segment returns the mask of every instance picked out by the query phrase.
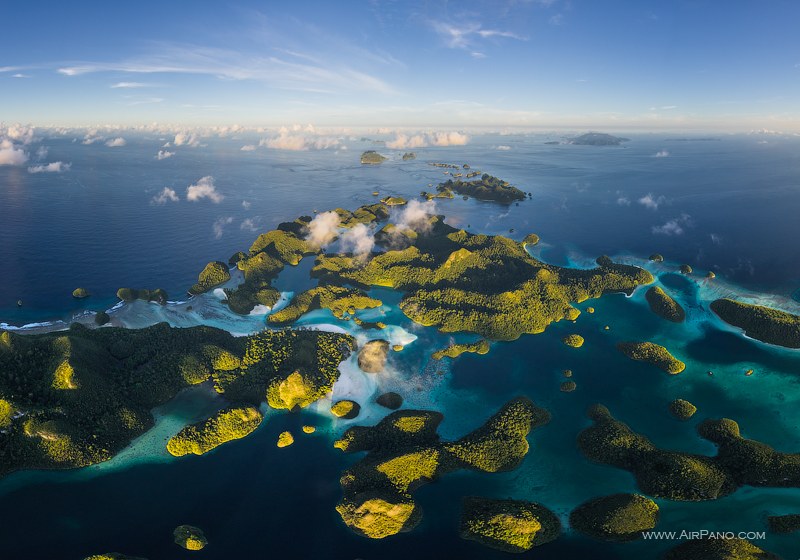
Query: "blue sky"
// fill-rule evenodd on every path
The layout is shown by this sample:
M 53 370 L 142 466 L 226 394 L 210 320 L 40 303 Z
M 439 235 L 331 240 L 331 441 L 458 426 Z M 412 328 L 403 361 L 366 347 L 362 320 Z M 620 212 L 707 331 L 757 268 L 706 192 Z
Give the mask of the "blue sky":
M 141 124 L 154 122 L 196 125 L 232 124 L 273 126 L 298 122 L 326 126 L 495 127 L 611 127 L 621 129 L 755 129 L 800 130 L 800 1 L 507 0 L 485 1 L 398 0 L 328 1 L 297 0 L 290 2 L 235 2 L 223 8 L 219 2 L 8 2 L 3 9 L 4 32 L 0 50 L 0 120 L 46 125 Z

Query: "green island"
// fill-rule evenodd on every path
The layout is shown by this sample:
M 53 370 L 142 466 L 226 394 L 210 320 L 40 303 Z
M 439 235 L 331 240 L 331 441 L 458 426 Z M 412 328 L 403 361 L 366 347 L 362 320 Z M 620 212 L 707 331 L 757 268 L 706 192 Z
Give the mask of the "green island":
M 329 393 L 339 374 L 338 366 L 355 348 L 354 340 L 348 335 L 315 331 L 265 331 L 248 337 L 235 337 L 224 331 L 210 327 L 170 328 L 165 322 L 142 329 L 123 329 L 111 327 L 93 330 L 76 323 L 66 331 L 21 336 L 4 330 L 0 336 L 0 420 L 6 425 L 0 433 L 0 477 L 19 469 L 72 468 L 106 461 L 153 425 L 152 409 L 169 401 L 183 388 L 207 382 L 231 404 L 254 407 L 265 400 L 274 408 L 304 407 Z M 202 448 L 230 436 L 229 418 L 221 416 L 186 432 Z
M 453 344 L 443 349 L 437 351 L 432 354 L 432 358 L 436 360 L 440 360 L 446 357 L 454 359 L 464 353 L 476 353 L 480 355 L 484 355 L 488 353 L 490 349 L 489 341 L 485 340 L 480 340 L 476 342 L 465 344 Z
M 697 501 L 717 499 L 730 494 L 743 485 L 766 487 L 800 488 L 800 454 L 782 453 L 763 443 L 741 437 L 738 424 L 731 419 L 705 420 L 697 426 L 698 435 L 718 446 L 717 456 L 708 456 L 660 449 L 644 436 L 634 432 L 625 424 L 615 419 L 605 406 L 595 405 L 588 411 L 593 424 L 578 435 L 577 441 L 580 451 L 592 461 L 617 467 L 632 472 L 641 491 L 654 497 L 683 501 Z
M 93 555 L 84 558 L 84 560 L 147 560 L 143 558 L 131 556 L 120 553 L 114 552 L 108 553 Z
M 706 538 L 688 540 L 667 551 L 663 556 L 663 560 L 782 560 L 779 556 L 765 551 L 745 539 L 737 538 Z
M 461 439 L 451 442 L 440 442 L 437 428 L 444 416 L 436 412 L 403 410 L 391 413 L 373 427 L 356 426 L 348 429 L 334 445 L 347 453 L 368 451 L 365 457 L 344 472 L 340 479 L 344 496 L 336 508 L 346 525 L 356 533 L 370 538 L 379 539 L 412 529 L 421 520 L 422 512 L 411 495 L 418 487 L 443 475 L 461 469 L 467 469 L 485 472 L 502 472 L 516 468 L 530 449 L 526 437 L 531 430 L 550 421 L 549 412 L 536 406 L 527 398 L 521 397 L 507 403 L 482 426 Z
M 72 297 L 78 299 L 84 299 L 90 296 L 91 295 L 87 289 L 80 287 L 75 289 L 72 293 Z
M 121 288 L 117 290 L 116 294 L 119 299 L 125 302 L 132 302 L 138 300 L 157 303 L 161 305 L 166 305 L 168 298 L 166 291 L 162 289 L 149 290 L 147 289 Z
M 231 277 L 228 268 L 226 264 L 218 261 L 214 261 L 207 264 L 198 276 L 198 282 L 189 289 L 189 294 L 194 295 L 200 294 L 205 292 L 228 281 Z
M 644 295 L 651 310 L 660 317 L 666 320 L 678 323 L 684 321 L 686 316 L 685 312 L 681 305 L 670 296 L 660 287 L 656 286 L 651 286 Z
M 174 539 L 176 544 L 187 550 L 196 551 L 203 549 L 208 543 L 208 542 L 202 530 L 194 526 L 188 525 L 179 525 L 174 531 Z
M 523 191 L 496 177 L 484 173 L 479 179 L 468 181 L 464 181 L 459 178 L 455 180 L 451 179 L 439 184 L 436 188 L 439 193 L 453 192 L 461 195 L 479 200 L 496 202 L 504 204 L 510 204 L 517 201 L 525 200 L 527 196 Z
M 576 381 L 568 380 L 561 383 L 559 388 L 561 392 L 569 393 L 574 392 L 577 388 Z
M 251 407 L 245 407 L 222 410 L 210 418 L 202 422 L 184 427 L 181 431 L 170 439 L 167 444 L 167 449 L 171 455 L 178 457 L 189 454 L 201 455 L 213 449 L 226 442 L 242 438 L 253 432 L 261 423 L 263 416 L 258 409 Z
M 671 414 L 676 418 L 682 420 L 688 420 L 696 413 L 697 407 L 690 402 L 683 399 L 676 399 L 671 401 L 668 408 Z
M 575 334 L 570 334 L 563 337 L 562 341 L 566 346 L 574 348 L 578 348 L 582 347 L 584 343 L 584 339 L 581 335 Z
M 367 150 L 362 153 L 360 160 L 361 164 L 379 164 L 386 160 L 386 157 L 373 150 Z
M 389 391 L 380 395 L 376 399 L 376 403 L 383 407 L 391 410 L 395 410 L 401 407 L 404 401 L 403 397 L 399 393 Z
M 558 517 L 547 508 L 538 503 L 506 499 L 492 499 L 477 497 L 465 497 L 462 502 L 462 508 L 460 524 L 460 534 L 462 538 L 475 541 L 489 547 L 512 553 L 524 552 L 557 539 L 561 533 L 561 523 Z
M 416 159 L 416 153 L 412 152 L 405 152 L 402 156 L 402 160 L 406 161 L 408 160 L 412 160 Z
M 406 199 L 398 196 L 388 196 L 382 199 L 381 198 L 381 202 L 387 206 L 401 206 L 407 204 Z
M 686 275 L 691 274 L 693 273 L 693 269 L 690 265 L 686 264 L 681 264 L 683 265 L 680 265 L 679 269 L 681 273 Z
M 640 361 L 644 361 L 657 367 L 673 375 L 682 372 L 685 368 L 685 363 L 673 357 L 669 351 L 663 346 L 650 342 L 619 342 L 616 346 L 618 350 L 632 360 Z
M 763 342 L 789 348 L 800 348 L 800 316 L 767 307 L 739 302 L 734 300 L 725 298 L 713 301 L 710 305 L 711 310 L 725 322 L 736 327 L 743 329 L 746 335 Z
M 654 253 L 649 256 L 649 260 L 652 262 L 662 262 L 664 261 L 664 257 L 660 254 L 658 253 Z
M 579 532 L 600 540 L 619 542 L 626 542 L 642 538 L 642 532 L 652 530 L 657 524 L 659 517 L 659 509 L 657 504 L 647 497 L 636 494 L 626 494 L 622 493 L 592 499 L 580 505 L 570 513 L 569 519 L 571 527 Z
M 569 143 L 575 145 L 604 146 L 616 146 L 628 141 L 630 139 L 615 136 L 604 133 L 591 132 L 569 139 Z
M 282 325 L 294 322 L 304 314 L 316 309 L 329 309 L 334 316 L 341 319 L 346 315 L 353 315 L 356 310 L 360 310 L 378 307 L 382 305 L 382 301 L 368 296 L 358 289 L 348 288 L 332 285 L 323 285 L 303 292 L 295 296 L 286 307 L 268 316 L 269 324 Z
M 768 527 L 771 532 L 779 534 L 787 534 L 800 531 L 800 514 L 786 514 L 788 515 L 772 516 L 768 516 L 767 521 Z
M 331 412 L 335 417 L 345 419 L 353 419 L 357 417 L 360 412 L 360 405 L 355 401 L 344 399 L 346 400 L 340 400 L 332 404 L 331 409 L 330 407 Z
M 539 236 L 536 234 L 530 233 L 532 234 L 529 234 L 524 238 L 522 243 L 524 247 L 529 246 L 534 246 L 538 244 L 540 240 Z

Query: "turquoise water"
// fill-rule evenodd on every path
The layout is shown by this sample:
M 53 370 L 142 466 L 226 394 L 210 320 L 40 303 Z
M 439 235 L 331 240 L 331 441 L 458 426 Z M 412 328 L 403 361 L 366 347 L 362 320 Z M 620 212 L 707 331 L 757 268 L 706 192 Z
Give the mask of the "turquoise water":
M 54 178 L 20 175 L 19 170 L 0 169 L 5 204 L 0 207 L 0 258 L 15 263 L 3 284 L 0 320 L 14 325 L 70 317 L 84 309 L 110 308 L 119 285 L 165 286 L 177 301 L 205 262 L 247 247 L 257 233 L 240 229 L 238 221 L 258 215 L 265 228 L 317 208 L 350 207 L 373 201 L 372 190 L 411 197 L 444 175 L 424 161 L 467 162 L 533 192 L 533 199 L 508 208 L 458 199 L 437 203 L 451 224 L 520 239 L 532 230 L 543 238 L 532 251 L 547 262 L 584 267 L 601 253 L 651 269 L 660 285 L 687 308 L 686 324 L 670 324 L 650 312 L 641 289 L 632 296 L 612 295 L 577 306 L 597 310 L 514 342 L 493 342 L 490 354 L 431 363 L 429 353 L 454 341 L 473 341 L 475 336 L 444 334 L 410 323 L 397 308 L 398 295 L 383 289 L 372 290 L 385 306 L 358 315 L 391 325 L 379 334 L 406 346 L 392 355 L 386 371 L 374 377 L 359 372 L 351 357 L 333 394 L 355 396 L 365 409 L 355 421 L 331 420 L 324 401 L 301 413 L 273 413 L 253 435 L 200 457 L 172 459 L 162 444 L 184 424 L 200 418 L 216 405 L 212 394 L 188 391 L 158 412 L 159 425 L 111 463 L 69 472 L 16 473 L 0 481 L 0 498 L 8 513 L 0 527 L 2 558 L 73 558 L 113 550 L 155 559 L 252 557 L 341 558 L 499 558 L 508 556 L 458 538 L 459 499 L 467 494 L 539 501 L 566 519 L 570 509 L 593 496 L 637 490 L 632 476 L 623 470 L 589 463 L 576 449 L 575 436 L 590 423 L 584 413 L 592 403 L 604 403 L 615 416 L 662 447 L 712 455 L 715 447 L 696 435 L 695 426 L 705 418 L 736 418 L 744 436 L 765 442 L 782 451 L 800 451 L 800 353 L 757 343 L 721 323 L 706 309 L 709 300 L 730 294 L 797 312 L 800 307 L 791 297 L 800 277 L 797 222 L 787 216 L 800 208 L 800 181 L 795 138 L 759 145 L 753 137 L 727 137 L 717 142 L 672 142 L 667 138 L 637 137 L 624 149 L 543 145 L 538 137 L 486 136 L 464 147 L 420 151 L 417 162 L 390 162 L 377 169 L 355 165 L 361 144 L 341 152 L 272 153 L 241 154 L 232 141 L 214 140 L 205 151 L 182 153 L 164 162 L 151 162 L 154 140 L 143 138 L 121 157 L 56 139 L 48 143 L 56 159 L 73 160 L 73 171 Z M 510 398 L 524 394 L 551 411 L 554 420 L 530 434 L 531 450 L 518 470 L 499 474 L 455 473 L 416 491 L 426 517 L 413 532 L 374 542 L 348 532 L 335 511 L 341 471 L 358 459 L 332 448 L 332 442 L 348 425 L 375 423 L 386 411 L 372 403 L 375 396 L 389 389 L 403 394 L 407 407 L 433 408 L 446 414 L 440 432 L 448 440 L 473 429 Z M 658 530 L 765 530 L 765 514 L 800 512 L 800 489 L 745 488 L 721 500 L 698 503 L 659 501 L 662 514 Z M 264 328 L 264 313 L 244 318 L 231 314 L 214 293 L 164 307 L 138 302 L 110 313 L 117 324 L 138 327 L 164 320 L 176 326 L 210 324 L 242 335 Z M 651 558 L 673 543 L 651 541 L 619 545 L 598 543 L 569 533 L 530 554 L 542 558 Z M 182 202 L 155 208 L 148 201 L 160 186 L 187 184 L 212 173 L 226 198 L 221 205 Z M 613 347 L 616 341 L 647 338 L 665 346 L 688 367 L 677 377 L 626 358 Z M 172 543 L 172 528 L 184 522 L 202 527 L 211 543 L 202 553 L 184 552 Z M 375 335 L 318 310 L 301 319 L 300 324 L 345 329 L 364 341 Z M 308 287 L 306 262 L 283 273 L 276 284 L 288 296 Z M 700 411 L 687 423 L 672 419 L 666 405 L 678 396 L 696 404 Z M 792 559 L 796 538 L 770 535 L 757 545 Z M 236 217 L 220 240 L 211 234 L 212 221 L 229 214 Z M 651 230 L 681 215 L 682 234 L 667 236 Z M 572 394 L 559 391 L 563 369 L 571 369 L 578 388 Z M 98 296 L 76 303 L 68 295 L 76 285 L 86 285 Z M 286 450 L 274 447 L 278 432 L 293 430 L 297 442 Z M 559 338 L 575 331 L 587 340 L 581 349 L 566 348 Z M 636 202 L 648 193 L 666 197 L 655 210 Z M 697 273 L 688 278 L 674 273 L 680 263 L 691 263 Z M 644 260 L 654 250 L 668 259 L 658 266 Z M 64 241 L 57 248 L 48 244 L 55 228 Z M 298 429 L 308 422 L 320 428 L 307 436 Z M 106 234 L 105 244 L 86 240 L 98 232 Z M 716 270 L 718 280 L 704 281 L 705 270 Z M 670 158 L 651 157 L 665 146 Z M 512 147 L 507 151 L 492 150 L 498 143 Z M 104 202 L 87 195 L 100 191 Z

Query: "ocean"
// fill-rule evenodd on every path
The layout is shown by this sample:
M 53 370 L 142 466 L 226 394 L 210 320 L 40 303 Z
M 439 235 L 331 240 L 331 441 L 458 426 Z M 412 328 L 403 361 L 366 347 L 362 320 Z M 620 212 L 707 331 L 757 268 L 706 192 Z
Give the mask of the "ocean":
M 158 426 L 110 463 L 67 472 L 21 472 L 0 480 L 0 497 L 7 513 L 0 527 L 0 557 L 29 559 L 76 558 L 111 550 L 151 559 L 267 557 L 352 559 L 437 558 L 501 558 L 507 555 L 458 537 L 459 500 L 468 495 L 534 500 L 558 513 L 566 527 L 568 512 L 590 497 L 637 490 L 628 472 L 588 462 L 575 447 L 575 436 L 590 423 L 584 411 L 593 403 L 604 403 L 616 417 L 664 448 L 714 455 L 714 446 L 696 436 L 695 426 L 705 418 L 733 417 L 746 435 L 786 452 L 800 452 L 800 352 L 773 347 L 745 338 L 708 312 L 708 301 L 729 295 L 798 313 L 800 280 L 800 138 L 762 134 L 695 137 L 635 134 L 618 148 L 544 143 L 562 138 L 557 134 L 479 134 L 464 146 L 419 148 L 416 160 L 402 161 L 399 152 L 360 138 L 343 137 L 335 149 L 302 151 L 240 150 L 253 138 L 206 138 L 199 147 L 176 147 L 173 158 L 154 159 L 167 138 L 130 134 L 126 146 L 84 145 L 70 136 L 44 137 L 49 161 L 72 163 L 68 172 L 31 174 L 24 168 L 0 167 L 0 260 L 5 263 L 0 293 L 0 322 L 12 327 L 62 320 L 115 306 L 117 287 L 165 288 L 174 302 L 186 302 L 186 291 L 206 263 L 248 248 L 257 234 L 298 216 L 339 207 L 352 209 L 390 194 L 412 198 L 447 178 L 431 162 L 462 164 L 503 178 L 532 196 L 512 207 L 458 198 L 436 202 L 451 225 L 519 239 L 532 232 L 542 237 L 533 254 L 554 264 L 589 268 L 600 254 L 648 268 L 688 312 L 685 324 L 667 323 L 650 312 L 641 289 L 631 296 L 611 295 L 578 305 L 597 310 L 580 316 L 576 324 L 552 324 L 544 333 L 493 344 L 489 355 L 467 355 L 432 366 L 429 353 L 455 340 L 474 340 L 468 335 L 449 335 L 413 324 L 397 310 L 397 294 L 375 289 L 385 306 L 362 315 L 389 323 L 388 335 L 409 345 L 392 356 L 386 373 L 367 380 L 349 360 L 333 394 L 358 394 L 364 410 L 356 421 L 331 420 L 324 403 L 298 413 L 271 413 L 256 433 L 200 457 L 172 459 L 163 445 L 184 424 L 205 417 L 217 404 L 204 394 L 187 392 L 158 411 Z M 530 434 L 531 450 L 518 470 L 499 474 L 453 473 L 415 492 L 425 519 L 415 530 L 376 542 L 351 534 L 336 513 L 340 472 L 360 457 L 341 454 L 331 443 L 348 425 L 375 423 L 386 411 L 372 403 L 372 395 L 396 389 L 410 407 L 437 409 L 446 415 L 440 431 L 446 440 L 468 433 L 514 396 L 526 395 L 553 414 L 552 422 Z M 660 530 L 764 531 L 766 514 L 800 513 L 800 489 L 743 488 L 723 499 L 700 503 L 660 500 Z M 133 328 L 165 320 L 176 326 L 211 324 L 240 334 L 264 328 L 263 314 L 242 318 L 229 313 L 213 293 L 192 301 L 161 307 L 140 302 L 116 308 L 113 316 Z M 599 543 L 568 531 L 561 538 L 530 553 L 540 558 L 653 558 L 677 542 Z M 677 377 L 627 359 L 613 347 L 618 340 L 651 340 L 665 346 L 688 367 Z M 185 552 L 172 543 L 172 529 L 183 522 L 201 527 L 211 543 L 200 553 Z M 282 273 L 276 285 L 288 295 L 309 288 L 306 263 Z M 756 545 L 789 558 L 797 551 L 792 536 L 768 535 Z M 187 187 L 209 176 L 222 200 L 187 201 Z M 680 396 L 700 408 L 689 422 L 670 418 L 666 404 Z M 391 155 L 381 166 L 361 166 L 358 155 L 367 148 Z M 327 312 L 316 311 L 300 320 L 306 326 L 338 322 Z M 572 394 L 559 391 L 563 369 L 572 369 L 577 388 Z M 276 449 L 277 434 L 288 428 L 298 435 L 293 447 Z M 566 348 L 559 339 L 572 331 L 587 339 L 581 349 Z M 173 189 L 180 201 L 153 202 L 165 187 Z M 70 292 L 81 285 L 94 295 L 75 301 Z M 675 274 L 682 262 L 695 268 L 690 278 Z M 299 433 L 306 422 L 320 427 L 313 436 Z M 665 263 L 649 263 L 648 255 L 662 253 Z M 363 342 L 367 335 L 348 325 Z

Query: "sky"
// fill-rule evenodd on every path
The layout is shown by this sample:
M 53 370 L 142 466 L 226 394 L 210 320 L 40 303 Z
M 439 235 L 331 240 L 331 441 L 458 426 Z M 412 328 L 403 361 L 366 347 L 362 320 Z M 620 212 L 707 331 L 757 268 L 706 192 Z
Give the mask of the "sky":
M 657 0 L 398 0 L 255 2 L 158 1 L 106 2 L 6 2 L 3 8 L 3 32 L 0 41 L 0 121 L 47 126 L 129 125 L 148 124 L 277 126 L 297 122 L 326 126 L 486 127 L 738 130 L 762 129 L 800 130 L 800 3 L 795 0 Z

